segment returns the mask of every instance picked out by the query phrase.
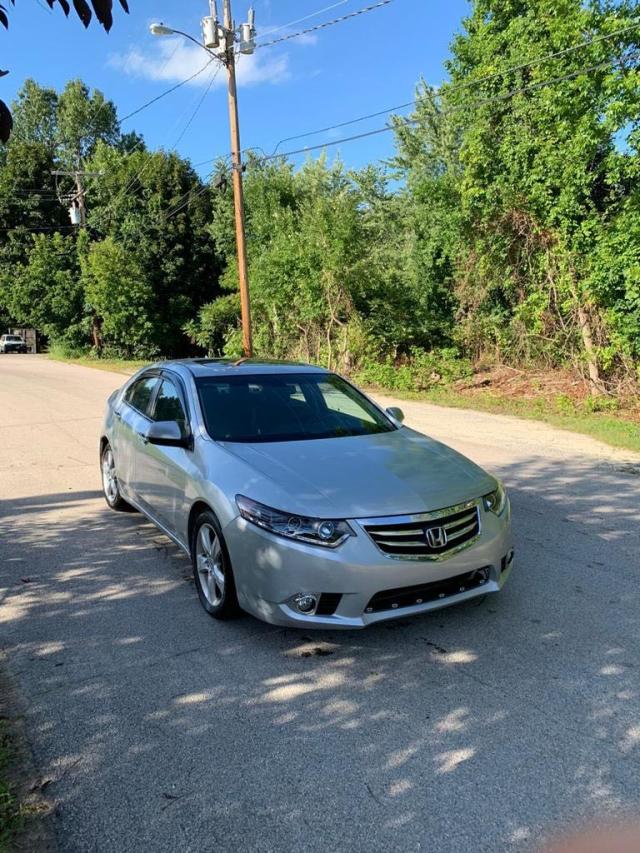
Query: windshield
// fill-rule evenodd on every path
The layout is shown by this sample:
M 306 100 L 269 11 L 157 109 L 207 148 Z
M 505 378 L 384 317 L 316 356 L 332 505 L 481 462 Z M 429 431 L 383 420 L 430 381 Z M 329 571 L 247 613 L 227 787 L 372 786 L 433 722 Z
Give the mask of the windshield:
M 335 374 L 283 373 L 281 374 L 246 375 L 198 378 L 196 383 L 207 429 L 213 440 L 236 442 L 267 442 L 305 440 L 372 434 L 390 431 L 397 428 L 359 392 Z
M 22 338 L 20 336 L 12 335 L 6 335 L 4 339 L 8 342 L 22 342 Z

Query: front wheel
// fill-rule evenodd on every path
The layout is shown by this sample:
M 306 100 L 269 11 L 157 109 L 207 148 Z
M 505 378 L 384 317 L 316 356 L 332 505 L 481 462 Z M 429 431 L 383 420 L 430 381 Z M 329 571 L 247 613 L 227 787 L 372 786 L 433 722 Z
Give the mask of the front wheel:
M 201 604 L 212 617 L 223 620 L 236 617 L 240 611 L 237 599 L 234 578 L 229 558 L 218 521 L 212 512 L 208 510 L 199 515 L 193 528 L 191 550 L 195 584 Z
M 106 443 L 102 451 L 101 458 L 101 471 L 104 496 L 107 504 L 110 508 L 117 511 L 130 509 L 130 505 L 122 498 L 116 472 L 114 456 L 110 444 Z

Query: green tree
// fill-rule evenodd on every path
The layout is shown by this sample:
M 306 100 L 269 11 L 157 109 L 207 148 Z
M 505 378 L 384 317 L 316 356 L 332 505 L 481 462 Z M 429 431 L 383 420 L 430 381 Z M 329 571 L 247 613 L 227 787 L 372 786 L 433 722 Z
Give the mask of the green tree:
M 460 161 L 460 136 L 458 128 L 434 91 L 421 80 L 416 91 L 416 108 L 410 117 L 411 122 L 398 118 L 394 119 L 397 144 L 397 151 L 393 164 L 403 185 L 398 197 L 403 215 L 403 228 L 405 247 L 403 254 L 405 266 L 404 286 L 411 296 L 420 320 L 420 335 L 414 342 L 424 349 L 441 346 L 450 346 L 459 337 L 455 329 L 455 318 L 458 307 L 456 284 L 463 272 L 461 263 L 465 244 L 464 230 L 461 213 L 460 187 L 462 172 Z
M 405 246 L 401 205 L 388 190 L 385 176 L 375 168 L 351 174 L 338 162 L 330 165 L 323 159 L 308 162 L 297 172 L 285 161 L 262 162 L 254 157 L 249 162 L 245 185 L 249 266 L 255 346 L 258 353 L 318 361 L 348 370 L 375 348 L 382 350 L 408 348 L 420 334 L 412 293 L 404 287 L 401 257 Z M 237 276 L 231 190 L 227 181 L 226 188 L 214 194 L 213 237 L 227 264 L 222 283 L 231 295 L 201 311 L 199 322 L 188 327 L 199 342 L 215 352 L 225 340 L 227 353 L 238 353 L 237 308 Z M 224 168 L 216 182 L 224 187 Z
M 500 357 L 545 361 L 552 366 L 571 354 L 585 362 L 594 393 L 602 389 L 602 351 L 611 343 L 601 296 L 591 285 L 592 250 L 627 204 L 637 152 L 617 146 L 618 135 L 630 122 L 637 126 L 639 116 L 637 74 L 630 63 L 638 43 L 638 30 L 628 26 L 637 20 L 636 3 L 583 2 L 575 0 L 476 0 L 464 32 L 454 41 L 450 85 L 444 88 L 443 104 L 456 119 L 462 139 L 460 199 L 466 230 L 466 243 L 458 289 L 461 317 L 469 338 L 481 334 L 485 345 L 492 343 Z M 627 27 L 626 31 L 608 39 L 599 38 Z M 552 60 L 539 58 L 564 50 Z M 583 41 L 580 50 L 566 50 Z
M 99 319 L 101 337 L 106 350 L 120 356 L 143 358 L 154 358 L 158 353 L 153 344 L 153 292 L 146 279 L 145 272 L 137 256 L 108 236 L 104 241 L 93 243 L 82 260 L 82 282 L 88 307 Z
M 48 235 L 32 235 L 30 249 L 26 262 L 9 267 L 5 266 L 0 270 L 0 302 L 17 323 L 39 329 L 51 338 L 75 346 L 81 345 L 87 337 L 87 323 L 85 317 L 83 288 L 81 284 L 75 238 L 64 237 L 60 234 Z
M 12 143 L 22 142 L 41 144 L 49 154 L 53 157 L 57 140 L 57 121 L 58 95 L 54 89 L 42 87 L 31 79 L 27 79 L 19 91 L 16 99 L 12 105 L 14 127 L 12 137 Z
M 205 302 L 220 292 L 218 284 L 220 266 L 214 243 L 208 230 L 211 214 L 209 192 L 187 161 L 172 153 L 152 152 L 139 148 L 129 153 L 100 141 L 93 157 L 86 162 L 90 171 L 101 172 L 101 177 L 90 182 L 88 191 L 89 227 L 102 235 L 113 237 L 136 260 L 153 295 L 150 311 L 153 322 L 149 332 L 149 346 L 155 351 L 170 355 L 181 355 L 189 352 L 190 342 L 183 329 Z
M 89 88 L 80 80 L 74 80 L 67 83 L 58 100 L 56 115 L 56 137 L 61 147 L 60 156 L 62 162 L 75 166 L 81 163 L 94 152 L 99 140 L 113 147 L 118 143 L 120 136 L 116 110 L 114 104 L 106 99 L 100 91 L 96 90 L 90 93 Z

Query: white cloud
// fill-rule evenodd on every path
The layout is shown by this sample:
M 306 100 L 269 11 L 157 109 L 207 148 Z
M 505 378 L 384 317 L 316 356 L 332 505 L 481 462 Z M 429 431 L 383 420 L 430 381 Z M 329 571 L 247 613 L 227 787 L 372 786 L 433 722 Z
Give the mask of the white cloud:
M 155 51 L 144 51 L 134 47 L 124 54 L 113 54 L 109 59 L 110 66 L 130 76 L 140 77 L 156 81 L 179 82 L 197 73 L 207 61 L 204 52 L 196 46 L 185 43 L 180 39 L 169 38 L 158 42 Z M 237 78 L 239 86 L 265 83 L 278 84 L 290 78 L 288 55 L 257 51 L 252 55 L 240 55 L 237 59 Z M 192 79 L 188 85 L 204 87 L 209 85 L 213 66 Z M 218 73 L 214 82 L 214 87 L 226 86 L 226 74 Z

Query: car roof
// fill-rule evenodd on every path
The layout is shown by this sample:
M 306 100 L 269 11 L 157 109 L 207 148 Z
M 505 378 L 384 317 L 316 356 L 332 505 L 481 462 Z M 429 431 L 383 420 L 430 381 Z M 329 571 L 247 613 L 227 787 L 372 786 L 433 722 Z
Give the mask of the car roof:
M 154 368 L 173 369 L 180 373 L 187 373 L 197 378 L 206 377 L 216 377 L 236 375 L 276 374 L 289 373 L 330 373 L 324 368 L 308 364 L 285 361 L 250 359 L 222 359 L 197 358 L 173 360 L 155 363 Z

